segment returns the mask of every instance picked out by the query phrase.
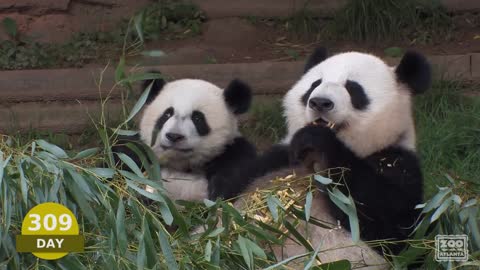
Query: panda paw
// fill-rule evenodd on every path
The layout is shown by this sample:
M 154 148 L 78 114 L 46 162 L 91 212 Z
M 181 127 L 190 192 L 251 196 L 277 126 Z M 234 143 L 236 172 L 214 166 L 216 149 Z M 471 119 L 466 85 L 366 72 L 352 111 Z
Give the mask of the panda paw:
M 306 126 L 296 132 L 293 137 L 290 144 L 290 162 L 294 164 L 305 163 L 307 159 L 311 159 L 311 154 L 314 158 L 322 156 L 327 158 L 330 152 L 333 150 L 338 141 L 334 132 L 330 128 L 321 126 Z

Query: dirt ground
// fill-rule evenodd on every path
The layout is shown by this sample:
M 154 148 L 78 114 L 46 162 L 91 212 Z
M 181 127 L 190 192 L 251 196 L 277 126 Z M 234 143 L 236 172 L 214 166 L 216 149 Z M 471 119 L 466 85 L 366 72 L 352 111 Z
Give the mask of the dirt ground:
M 326 39 L 319 33 L 311 33 L 304 35 L 288 31 L 282 24 L 272 20 L 261 20 L 253 23 L 247 19 L 237 18 L 230 18 L 213 20 L 205 23 L 202 29 L 202 35 L 179 40 L 161 40 L 147 43 L 147 50 L 159 49 L 167 52 L 167 57 L 157 58 L 135 57 L 143 65 L 166 64 L 201 64 L 276 61 L 289 61 L 301 59 L 316 46 L 323 46 L 334 52 L 356 50 L 371 52 L 381 56 L 385 55 L 384 50 L 390 47 L 399 47 L 403 49 L 413 49 L 427 54 L 436 55 L 476 53 L 480 53 L 480 14 L 464 14 L 454 18 L 455 28 L 449 32 L 449 37 L 438 36 L 434 38 L 427 44 L 407 38 L 402 41 L 356 42 Z

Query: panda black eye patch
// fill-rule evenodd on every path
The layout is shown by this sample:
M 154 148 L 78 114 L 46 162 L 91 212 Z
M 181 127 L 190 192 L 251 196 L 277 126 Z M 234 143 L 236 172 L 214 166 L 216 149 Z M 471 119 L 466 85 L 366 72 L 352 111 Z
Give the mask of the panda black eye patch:
M 210 128 L 206 120 L 205 116 L 202 112 L 198 111 L 193 111 L 191 117 L 191 119 L 197 131 L 200 136 L 205 136 L 210 132 Z
M 301 97 L 301 101 L 306 107 L 309 98 L 314 89 L 319 86 L 322 82 L 322 79 L 319 79 L 312 83 L 312 84 L 308 91 Z
M 156 122 L 155 127 L 156 130 L 161 130 L 166 121 L 174 115 L 174 108 L 172 107 L 170 107 L 166 109 L 162 115 L 162 116 L 159 117 Z
M 364 88 L 358 83 L 354 81 L 348 80 L 346 81 L 345 87 L 348 92 L 350 96 L 352 105 L 355 109 L 360 110 L 365 110 L 368 106 L 370 103 L 370 101 L 364 90 Z

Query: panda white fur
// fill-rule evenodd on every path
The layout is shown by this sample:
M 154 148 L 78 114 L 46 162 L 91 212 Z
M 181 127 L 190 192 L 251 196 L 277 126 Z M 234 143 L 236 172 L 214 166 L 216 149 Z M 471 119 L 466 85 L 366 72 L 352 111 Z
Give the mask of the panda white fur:
M 423 200 L 423 183 L 420 166 L 415 151 L 415 132 L 412 114 L 412 96 L 429 89 L 431 78 L 430 66 L 423 56 L 414 52 L 407 52 L 397 67 L 391 67 L 379 58 L 369 54 L 354 52 L 341 53 L 328 58 L 325 49 L 319 48 L 312 55 L 306 64 L 304 76 L 286 93 L 283 104 L 288 127 L 288 133 L 282 144 L 274 147 L 256 159 L 256 176 L 268 175 L 254 181 L 246 191 L 253 191 L 259 187 L 268 186 L 268 180 L 277 175 L 284 176 L 285 171 L 276 171 L 282 168 L 297 169 L 297 173 L 312 174 L 315 162 L 323 168 L 346 168 L 343 178 L 343 192 L 352 196 L 356 203 L 362 240 L 373 240 L 386 239 L 405 240 L 412 230 L 419 212 L 413 208 Z M 309 240 L 315 248 L 321 243 L 320 259 L 325 262 L 347 259 L 359 266 L 367 266 L 372 269 L 389 267 L 383 257 L 364 244 L 356 244 L 351 240 L 347 216 L 342 212 L 322 192 L 317 192 L 312 205 L 311 216 L 330 222 L 339 222 L 344 229 L 330 230 L 309 224 Z M 280 259 L 304 253 L 305 249 L 292 241 L 288 241 L 281 249 Z M 388 246 L 394 255 L 404 247 L 400 244 Z M 242 208 L 241 200 L 235 206 Z
M 179 200 L 200 201 L 204 199 L 231 198 L 237 195 L 248 183 L 239 177 L 238 170 L 242 163 L 256 157 L 256 149 L 239 133 L 237 117 L 248 110 L 251 102 L 251 91 L 248 85 L 239 80 L 233 80 L 224 90 L 209 82 L 196 79 L 182 79 L 166 83 L 162 80 L 148 81 L 144 82 L 144 89 L 152 84 L 141 119 L 139 132 L 141 141 L 152 149 L 159 161 L 164 187 L 172 200 Z M 117 147 L 116 151 L 125 152 L 125 148 Z

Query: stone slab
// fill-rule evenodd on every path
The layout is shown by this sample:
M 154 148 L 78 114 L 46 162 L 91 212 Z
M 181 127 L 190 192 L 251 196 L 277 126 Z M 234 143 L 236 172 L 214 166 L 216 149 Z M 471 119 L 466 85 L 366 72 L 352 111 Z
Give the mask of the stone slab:
M 27 10 L 34 9 L 32 10 L 53 11 L 63 11 L 67 10 L 70 2 L 70 0 L 0 0 L 0 10 L 11 9 L 17 10 L 16 9 Z
M 202 9 L 210 19 L 214 18 L 235 17 L 245 17 L 249 16 L 268 17 L 286 17 L 290 16 L 296 12 L 301 11 L 305 8 L 319 15 L 326 15 L 343 6 L 346 0 L 340 0 L 336 1 L 328 0 L 284 0 L 280 1 L 276 0 L 244 0 L 240 1 L 234 0 L 193 0 L 191 1 Z
M 445 6 L 449 11 L 457 12 L 468 11 L 479 11 L 480 9 L 480 1 L 476 0 L 441 0 L 441 4 Z
M 99 98 L 110 95 L 112 107 L 113 115 L 120 116 L 119 101 L 120 91 L 118 87 L 114 88 L 114 68 L 107 69 L 104 73 L 101 92 L 97 84 L 102 69 L 96 68 L 78 69 L 38 70 L 7 71 L 0 72 L 0 132 L 12 132 L 17 129 L 26 130 L 31 128 L 49 130 L 56 132 L 78 133 L 91 124 L 91 120 L 87 112 L 97 117 L 100 113 Z M 302 74 L 304 61 L 294 62 L 267 62 L 253 63 L 177 65 L 150 66 L 144 70 L 159 70 L 170 79 L 191 78 L 203 79 L 224 87 L 234 78 L 239 78 L 249 83 L 255 95 L 269 95 L 282 96 L 295 82 Z M 456 79 L 473 79 L 480 80 L 480 54 L 469 54 L 467 55 L 433 56 L 429 57 L 435 72 L 435 78 Z M 386 59 L 390 65 L 396 65 L 400 59 Z
M 80 69 L 34 70 L 28 70 L 6 71 L 0 72 L 0 104 L 15 102 L 88 100 L 96 100 L 109 94 L 111 98 L 118 98 L 121 94 L 119 88 L 114 88 L 114 72 L 112 68 L 106 70 L 103 75 L 101 88 L 97 86 L 100 78 L 101 68 L 85 68 Z M 224 88 L 232 78 L 240 78 L 251 84 L 255 94 L 282 94 L 298 79 L 302 72 L 303 62 L 273 62 L 226 64 L 151 66 L 147 68 L 160 71 L 170 78 L 176 79 L 183 78 L 195 78 L 208 80 Z
M 0 104 L 10 102 L 54 101 L 71 100 L 98 100 L 102 94 L 104 97 L 113 86 L 112 72 L 105 72 L 106 77 L 102 84 L 101 93 L 97 85 L 102 70 L 98 68 L 89 69 L 63 69 L 41 70 L 24 70 L 6 71 L 0 72 Z M 118 97 L 120 92 L 113 91 L 113 97 Z
M 480 81 L 480 53 L 474 53 L 472 54 L 471 55 L 471 69 L 472 79 L 475 80 Z
M 86 128 L 94 126 L 92 120 L 98 121 L 102 111 L 99 102 L 93 101 L 84 101 L 80 102 L 35 102 L 4 104 L 0 107 L 0 133 L 14 134 L 19 131 L 36 130 L 59 132 L 74 134 L 83 132 Z M 118 120 L 121 113 L 121 103 L 117 100 L 109 102 L 105 110 L 108 119 L 113 120 Z
M 471 79 L 470 56 L 469 54 L 465 55 L 457 55 L 435 56 L 430 56 L 429 59 L 431 63 L 434 68 L 434 78 L 457 79 L 464 79 L 469 80 Z

